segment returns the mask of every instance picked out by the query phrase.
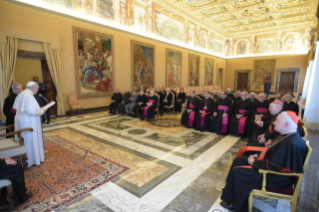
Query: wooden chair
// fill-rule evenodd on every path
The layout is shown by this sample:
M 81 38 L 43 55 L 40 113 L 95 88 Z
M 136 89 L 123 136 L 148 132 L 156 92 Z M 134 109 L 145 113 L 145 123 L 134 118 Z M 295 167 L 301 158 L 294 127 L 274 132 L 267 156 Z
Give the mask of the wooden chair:
M 249 200 L 249 212 L 252 212 L 253 200 L 253 196 L 260 196 L 272 198 L 285 200 L 290 201 L 292 205 L 291 208 L 291 212 L 295 212 L 298 198 L 298 194 L 302 183 L 303 178 L 307 168 L 312 151 L 312 149 L 310 146 L 308 141 L 306 141 L 307 147 L 307 155 L 304 164 L 304 173 L 284 173 L 266 170 L 259 169 L 259 172 L 263 174 L 262 190 L 255 189 L 250 193 Z M 268 189 L 266 183 L 266 176 L 267 174 L 271 174 L 283 176 L 294 177 L 296 178 L 293 188 L 287 188 L 275 190 Z
M 156 93 L 153 94 L 158 97 L 158 105 L 154 112 L 156 112 L 156 115 L 158 118 L 159 114 L 160 100 L 160 96 Z
M 74 112 L 75 110 L 79 111 L 80 108 L 81 112 L 82 113 L 83 113 L 83 109 L 82 105 L 78 104 L 77 97 L 78 96 L 74 93 L 70 93 L 68 96 L 69 100 L 70 109 L 72 112 L 74 117 Z
M 173 92 L 170 92 L 171 95 L 172 93 L 172 100 L 171 105 L 167 106 L 169 105 L 165 106 L 164 105 L 164 109 L 168 109 L 169 111 L 173 112 L 175 108 L 175 96 Z

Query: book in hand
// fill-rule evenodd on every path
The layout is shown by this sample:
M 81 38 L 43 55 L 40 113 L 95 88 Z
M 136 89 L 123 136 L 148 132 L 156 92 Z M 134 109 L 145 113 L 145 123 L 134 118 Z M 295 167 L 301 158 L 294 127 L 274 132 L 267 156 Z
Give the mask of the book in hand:
M 52 101 L 46 105 L 41 109 L 43 109 L 47 110 L 54 105 L 55 105 L 55 101 Z

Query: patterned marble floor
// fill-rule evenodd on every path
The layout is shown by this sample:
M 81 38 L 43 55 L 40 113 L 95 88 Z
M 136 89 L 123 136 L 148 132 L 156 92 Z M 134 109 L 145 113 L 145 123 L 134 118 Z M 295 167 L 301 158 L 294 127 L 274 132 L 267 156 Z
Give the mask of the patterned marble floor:
M 228 136 L 222 136 L 207 132 L 200 132 L 180 126 L 180 115 L 169 115 L 161 117 L 150 123 L 127 117 L 109 116 L 106 112 L 63 118 L 52 120 L 51 124 L 44 126 L 44 136 L 57 135 L 86 149 L 130 168 L 130 170 L 113 180 L 101 186 L 89 193 L 55 210 L 56 212 L 65 211 L 79 212 L 86 211 L 154 212 L 161 211 L 169 212 L 220 211 L 228 211 L 219 206 L 219 199 L 226 175 L 238 149 L 247 142 L 238 137 Z M 275 200 L 258 198 L 254 200 L 254 212 L 265 211 L 290 211 L 290 203 Z

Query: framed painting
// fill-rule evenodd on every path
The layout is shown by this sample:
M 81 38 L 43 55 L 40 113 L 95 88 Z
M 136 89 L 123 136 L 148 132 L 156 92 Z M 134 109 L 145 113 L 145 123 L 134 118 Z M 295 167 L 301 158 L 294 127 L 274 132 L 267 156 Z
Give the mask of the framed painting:
M 257 36 L 256 37 L 256 51 L 255 49 L 256 54 L 261 54 L 272 53 L 276 51 L 277 35 L 278 34 L 271 34 L 273 35 Z
M 210 51 L 214 53 L 216 53 L 222 55 L 223 53 L 223 42 L 215 38 L 211 38 L 210 40 L 209 47 Z
M 275 90 L 274 85 L 275 87 L 274 80 L 275 74 L 276 60 L 274 59 L 272 60 L 255 60 L 254 63 L 253 76 L 252 83 L 253 81 L 252 90 L 257 92 L 265 90 L 263 89 L 264 87 L 265 79 L 268 78 L 272 84 L 271 92 Z
M 73 27 L 74 56 L 75 69 L 76 89 L 78 98 L 85 98 L 102 97 L 109 96 L 113 94 L 114 71 L 113 62 L 114 58 L 113 47 L 113 36 L 101 33 L 79 28 Z
M 139 87 L 142 85 L 146 88 L 151 86 L 154 87 L 154 57 L 155 47 L 152 45 L 146 44 L 141 42 L 135 41 L 131 40 L 132 69 L 132 87 L 137 86 L 135 87 Z
M 166 86 L 169 87 L 181 87 L 181 82 L 182 64 L 182 52 L 177 51 L 169 49 L 166 49 Z
M 247 54 L 248 50 L 248 41 L 244 40 L 242 40 L 238 42 L 236 46 L 236 55 L 243 55 Z
M 210 58 L 205 58 L 205 74 L 204 85 L 213 85 L 214 71 L 214 60 Z
M 160 8 L 155 5 L 153 5 L 153 33 L 169 40 L 175 41 L 184 42 L 184 28 L 185 20 L 176 15 L 173 15 L 169 12 Z
M 191 86 L 199 86 L 199 78 L 200 60 L 200 56 L 192 54 L 189 54 L 188 63 L 188 85 Z

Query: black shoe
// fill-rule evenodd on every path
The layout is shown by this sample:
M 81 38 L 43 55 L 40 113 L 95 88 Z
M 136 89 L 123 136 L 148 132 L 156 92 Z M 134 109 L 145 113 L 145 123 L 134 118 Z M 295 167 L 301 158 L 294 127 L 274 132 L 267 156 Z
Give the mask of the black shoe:
M 144 121 L 144 118 L 140 118 L 141 121 Z
M 221 201 L 220 204 L 221 206 L 229 210 L 233 210 L 233 205 L 223 201 Z
M 163 114 L 160 114 L 160 116 L 163 116 Z

